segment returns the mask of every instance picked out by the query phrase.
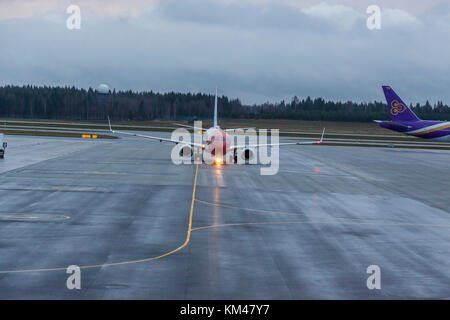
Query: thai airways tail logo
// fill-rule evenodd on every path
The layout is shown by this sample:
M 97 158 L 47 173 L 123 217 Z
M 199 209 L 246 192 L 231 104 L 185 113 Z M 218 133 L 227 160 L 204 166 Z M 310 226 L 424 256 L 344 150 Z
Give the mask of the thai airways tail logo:
M 391 115 L 395 116 L 404 112 L 407 108 L 404 104 L 397 101 L 398 100 L 393 100 L 391 103 L 391 107 L 390 111 Z

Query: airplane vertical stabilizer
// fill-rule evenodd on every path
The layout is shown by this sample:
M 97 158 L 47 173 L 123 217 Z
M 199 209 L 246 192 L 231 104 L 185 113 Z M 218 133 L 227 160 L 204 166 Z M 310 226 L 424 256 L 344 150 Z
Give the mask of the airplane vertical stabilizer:
M 402 100 L 394 91 L 390 86 L 382 86 L 390 113 L 392 121 L 406 122 L 411 121 L 418 121 L 420 120 L 414 113 Z
M 214 112 L 214 122 L 213 127 L 217 127 L 218 126 L 217 117 L 217 86 L 216 89 L 215 99 Z

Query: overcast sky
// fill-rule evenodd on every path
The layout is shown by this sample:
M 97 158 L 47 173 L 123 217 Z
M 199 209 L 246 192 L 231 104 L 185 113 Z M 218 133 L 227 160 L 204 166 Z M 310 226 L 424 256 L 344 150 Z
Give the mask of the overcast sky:
M 217 84 L 220 93 L 249 104 L 309 96 L 338 100 L 371 101 L 384 99 L 380 85 L 389 84 L 408 102 L 441 101 L 450 105 L 450 0 L 413 1 L 409 0 L 370 1 L 362 0 L 321 1 L 305 0 L 76 0 L 0 0 L 0 84 L 66 85 L 87 88 L 106 82 L 111 88 L 122 89 L 213 93 Z M 366 28 L 366 9 L 371 3 L 381 6 L 381 30 L 371 31 Z M 71 3 L 81 7 L 81 30 L 67 30 L 67 8 Z

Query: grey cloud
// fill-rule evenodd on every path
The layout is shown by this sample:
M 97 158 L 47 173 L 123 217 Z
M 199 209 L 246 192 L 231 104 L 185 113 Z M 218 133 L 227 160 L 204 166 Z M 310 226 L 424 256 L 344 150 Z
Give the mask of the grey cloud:
M 450 104 L 449 78 L 450 66 L 447 58 L 450 54 L 448 25 L 442 26 L 449 11 L 442 10 L 417 17 L 422 23 L 419 27 L 387 27 L 375 32 L 367 31 L 364 17 L 358 19 L 348 31 L 338 27 L 335 23 L 313 18 L 289 6 L 270 4 L 264 7 L 243 3 L 225 5 L 213 0 L 168 1 L 145 10 L 136 18 L 112 17 L 83 17 L 81 31 L 70 31 L 65 28 L 65 16 L 53 14 L 27 19 L 14 19 L 0 22 L 0 38 L 4 44 L 0 50 L 0 83 L 63 85 L 74 85 L 80 87 L 95 87 L 100 83 L 108 83 L 112 88 L 123 89 L 167 91 L 192 91 L 212 92 L 217 84 L 222 93 L 251 104 L 297 96 L 321 96 L 332 99 L 366 101 L 383 98 L 380 88 L 381 84 L 391 84 L 408 101 L 443 100 Z

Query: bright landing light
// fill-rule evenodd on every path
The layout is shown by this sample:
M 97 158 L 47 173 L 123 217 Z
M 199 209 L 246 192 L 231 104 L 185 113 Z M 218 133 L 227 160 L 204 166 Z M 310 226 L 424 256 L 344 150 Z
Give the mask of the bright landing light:
M 223 159 L 220 157 L 216 157 L 215 159 L 215 163 L 218 167 L 219 166 L 223 163 Z

